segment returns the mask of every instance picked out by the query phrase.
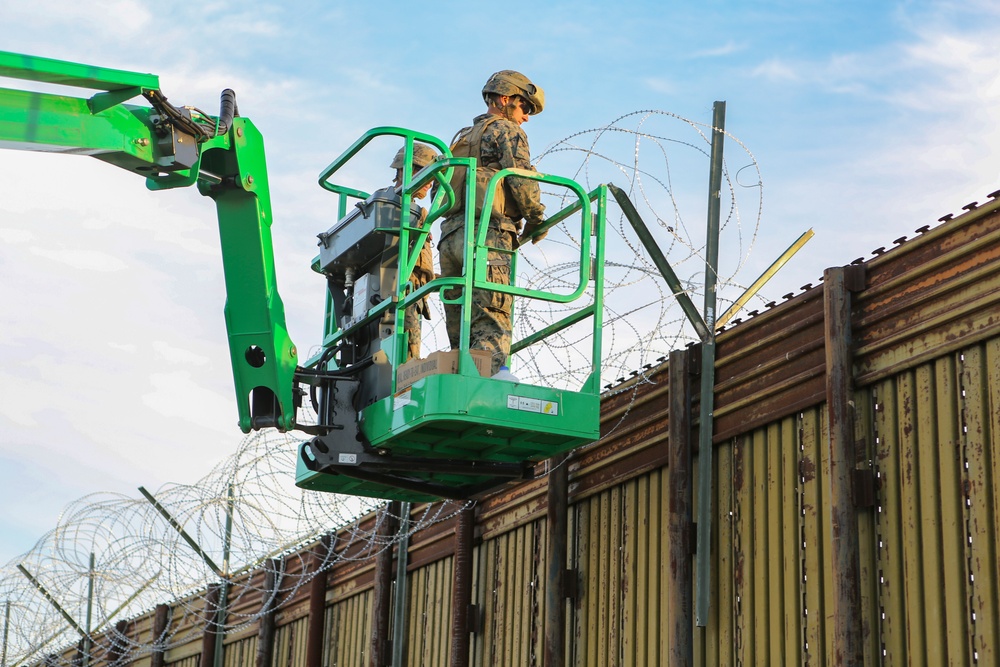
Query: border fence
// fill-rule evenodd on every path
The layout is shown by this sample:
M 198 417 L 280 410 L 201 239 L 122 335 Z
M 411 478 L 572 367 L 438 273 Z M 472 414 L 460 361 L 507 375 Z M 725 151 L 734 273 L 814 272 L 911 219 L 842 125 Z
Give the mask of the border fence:
M 97 636 L 86 656 L 79 646 L 39 659 L 39 663 L 152 667 L 307 667 L 357 665 L 889 665 L 1000 664 L 1000 575 L 997 555 L 1000 531 L 1000 191 L 984 205 L 970 204 L 963 214 L 841 267 L 826 269 L 822 280 L 728 327 L 717 338 L 711 538 L 709 617 L 698 627 L 693 612 L 696 537 L 697 437 L 697 345 L 609 384 L 602 401 L 602 439 L 572 455 L 539 464 L 539 478 L 490 495 L 379 550 L 347 537 L 352 530 L 392 536 L 406 529 L 407 517 L 427 510 L 393 503 L 293 554 L 278 555 L 246 574 L 260 594 L 219 603 L 225 582 L 210 585 L 200 614 L 173 600 Z M 218 607 L 225 607 L 234 631 L 216 623 Z

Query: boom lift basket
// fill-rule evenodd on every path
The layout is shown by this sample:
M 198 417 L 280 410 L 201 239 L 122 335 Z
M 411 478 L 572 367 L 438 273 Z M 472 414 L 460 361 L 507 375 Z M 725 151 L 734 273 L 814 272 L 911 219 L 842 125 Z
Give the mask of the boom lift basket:
M 440 277 L 414 290 L 409 278 L 432 223 L 452 208 L 456 196 L 450 185 L 452 169 L 467 169 L 465 201 L 475 201 L 475 158 L 454 158 L 444 143 L 433 137 L 397 127 L 370 129 L 320 175 L 320 186 L 340 195 L 340 220 L 320 239 L 321 251 L 312 268 L 326 275 L 330 286 L 322 351 L 304 364 L 300 378 L 313 385 L 318 417 L 315 438 L 300 445 L 295 484 L 303 488 L 345 494 L 413 501 L 469 497 L 511 481 L 532 478 L 535 463 L 599 438 L 601 337 L 603 298 L 604 228 L 607 193 L 603 185 L 589 195 L 573 180 L 519 169 L 503 169 L 493 177 L 478 225 L 472 225 L 475 212 L 466 206 L 464 276 Z M 495 185 L 510 176 L 532 179 L 570 192 L 574 202 L 549 218 L 542 231 L 575 216 L 580 220 L 577 284 L 559 293 L 516 286 L 516 252 L 511 256 L 511 285 L 487 282 L 487 227 Z M 509 293 L 517 299 L 535 299 L 568 305 L 569 314 L 511 345 L 513 354 L 581 322 L 592 325 L 589 374 L 578 389 L 557 388 L 491 378 L 489 354 L 469 348 L 471 290 L 487 289 Z M 404 309 L 428 295 L 445 299 L 444 290 L 461 287 L 461 296 L 446 303 L 461 305 L 462 323 L 460 349 L 433 353 L 427 359 L 405 362 L 407 343 L 403 323 Z M 406 145 L 402 184 L 393 197 L 380 190 L 375 196 L 329 182 L 330 177 L 372 140 L 385 135 L 403 137 Z M 412 195 L 433 179 L 438 191 L 422 227 L 400 212 L 411 210 Z M 414 140 L 434 146 L 443 156 L 414 175 L 410 166 Z M 348 215 L 347 198 L 361 201 Z

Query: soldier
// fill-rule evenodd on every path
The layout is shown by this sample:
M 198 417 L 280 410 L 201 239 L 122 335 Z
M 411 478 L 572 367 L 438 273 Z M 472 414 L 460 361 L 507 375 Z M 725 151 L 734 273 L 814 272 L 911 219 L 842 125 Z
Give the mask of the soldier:
M 492 74 L 481 92 L 488 111 L 473 119 L 473 125 L 460 130 L 452 142 L 452 152 L 457 156 L 477 157 L 477 213 L 482 207 L 486 181 L 501 168 L 532 169 L 527 138 L 521 126 L 531 116 L 543 112 L 544 92 L 521 73 L 509 69 Z M 544 206 L 540 201 L 540 188 L 536 180 L 508 176 L 496 193 L 488 227 L 486 243 L 489 247 L 510 251 L 529 239 L 535 244 L 546 235 L 538 232 L 544 222 Z M 472 296 L 470 348 L 490 351 L 493 355 L 492 370 L 494 374 L 507 362 L 511 343 L 511 318 L 513 299 L 511 295 L 487 290 L 475 290 Z M 464 209 L 456 207 L 442 223 L 439 256 L 442 276 L 461 277 L 463 269 L 465 230 Z M 490 250 L 488 258 L 487 280 L 509 286 L 511 255 Z M 446 325 L 451 347 L 458 350 L 460 344 L 461 306 L 445 304 Z M 444 291 L 448 299 L 458 298 L 459 288 Z
M 426 297 L 406 308 L 404 315 L 404 329 L 408 334 L 408 359 L 416 359 L 420 357 L 421 343 L 421 318 L 430 320 L 430 310 Z M 410 279 L 414 290 L 429 282 L 435 278 L 430 234 L 428 234 L 425 242 L 420 250 L 419 256 Z M 440 155 L 426 144 L 414 143 L 413 148 L 412 169 L 414 173 L 434 162 Z M 402 187 L 405 146 L 396 153 L 390 167 L 395 169 L 394 188 Z M 423 199 L 431 188 L 431 182 L 412 194 L 412 200 Z M 422 226 L 427 214 L 427 210 L 419 206 L 419 219 L 410 223 L 418 227 Z

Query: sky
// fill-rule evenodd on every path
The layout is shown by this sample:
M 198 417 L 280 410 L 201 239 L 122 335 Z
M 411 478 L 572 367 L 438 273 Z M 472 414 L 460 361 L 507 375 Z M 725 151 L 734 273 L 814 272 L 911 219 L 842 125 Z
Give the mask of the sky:
M 264 134 L 271 182 L 277 276 L 292 339 L 306 352 L 320 342 L 323 284 L 309 268 L 319 234 L 335 222 L 335 202 L 316 185 L 317 174 L 368 128 L 381 125 L 409 127 L 447 139 L 484 109 L 479 92 L 492 71 L 518 69 L 546 90 L 546 110 L 524 126 L 536 155 L 556 141 L 638 110 L 659 110 L 709 124 L 716 99 L 727 103 L 726 129 L 753 154 L 763 184 L 759 230 L 747 269 L 754 277 L 807 228 L 817 235 L 766 289 L 773 300 L 818 279 L 825 268 L 849 263 L 999 189 L 1000 128 L 992 118 L 1000 100 L 1000 46 L 994 30 L 1000 11 L 993 2 L 865 1 L 536 2 L 498 6 L 446 0 L 432 4 L 320 2 L 169 3 L 38 0 L 4 6 L 0 50 L 158 75 L 169 100 L 214 112 L 222 88 L 236 89 L 240 109 Z M 137 495 L 136 487 L 196 482 L 241 444 L 222 311 L 225 298 L 214 204 L 193 188 L 153 193 L 134 175 L 87 157 L 0 150 L 0 523 L 0 564 L 22 555 L 57 524 L 62 508 L 84 495 L 105 491 Z M 22 87 L 21 83 L 0 79 L 0 87 Z

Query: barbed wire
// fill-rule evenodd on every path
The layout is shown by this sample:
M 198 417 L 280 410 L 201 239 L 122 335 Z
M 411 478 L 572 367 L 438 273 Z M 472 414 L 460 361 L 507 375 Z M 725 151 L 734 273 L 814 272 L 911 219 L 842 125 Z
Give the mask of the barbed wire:
M 30 664 L 75 644 L 81 636 L 57 606 L 82 629 L 89 604 L 91 633 L 105 633 L 132 660 L 150 652 L 154 645 L 116 631 L 116 622 L 149 613 L 157 604 L 170 603 L 174 615 L 155 648 L 166 649 L 186 639 L 176 634 L 192 623 L 205 623 L 206 598 L 223 571 L 229 584 L 229 614 L 219 632 L 237 632 L 258 621 L 260 604 L 239 604 L 247 596 L 260 601 L 262 578 L 237 575 L 277 564 L 275 594 L 286 600 L 319 573 L 348 558 L 367 560 L 396 543 L 403 535 L 379 535 L 379 525 L 389 518 L 385 501 L 300 490 L 291 483 L 300 438 L 265 430 L 246 437 L 237 452 L 192 485 L 168 484 L 151 494 L 208 558 L 199 554 L 147 498 L 107 493 L 90 494 L 67 506 L 54 529 L 42 536 L 29 552 L 0 568 L 0 618 L 6 618 L 4 654 L 9 665 Z M 701 295 L 706 242 L 692 221 L 708 204 L 690 192 L 706 192 L 712 127 L 663 111 L 645 110 L 624 114 L 605 126 L 578 132 L 552 144 L 538 155 L 537 165 L 549 173 L 570 174 L 588 191 L 600 183 L 614 182 L 630 196 L 692 300 Z M 647 382 L 646 370 L 677 348 L 698 339 L 622 212 L 609 208 L 602 341 L 601 377 L 613 384 L 632 374 Z M 763 202 L 760 170 L 751 152 L 727 131 L 726 142 L 740 151 L 725 161 L 720 254 L 731 266 L 718 268 L 719 304 L 732 303 L 743 291 L 737 278 L 758 235 Z M 516 370 L 522 382 L 578 388 L 589 376 L 593 340 L 590 328 L 573 326 L 516 355 Z M 564 220 L 542 243 L 519 252 L 518 284 L 532 289 L 573 290 L 579 279 L 580 233 Z M 518 299 L 514 318 L 515 340 L 542 329 L 570 312 L 559 303 Z M 451 502 L 426 506 L 423 515 L 411 517 L 407 535 L 454 516 L 466 504 Z M 293 562 L 307 558 L 306 547 L 334 529 L 340 532 L 339 548 L 327 554 L 319 569 Z M 447 348 L 443 312 L 433 299 L 438 314 L 423 326 L 426 350 Z M 548 212 L 558 211 L 573 201 L 566 192 L 544 191 Z M 738 200 L 751 198 L 752 224 L 745 225 Z M 739 186 L 737 176 L 749 168 L 757 181 Z M 377 511 L 375 521 L 362 525 L 359 518 Z M 636 384 L 608 392 L 636 391 Z

